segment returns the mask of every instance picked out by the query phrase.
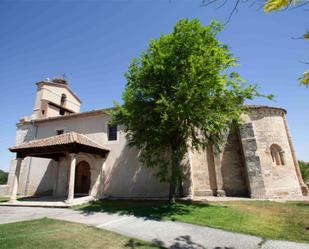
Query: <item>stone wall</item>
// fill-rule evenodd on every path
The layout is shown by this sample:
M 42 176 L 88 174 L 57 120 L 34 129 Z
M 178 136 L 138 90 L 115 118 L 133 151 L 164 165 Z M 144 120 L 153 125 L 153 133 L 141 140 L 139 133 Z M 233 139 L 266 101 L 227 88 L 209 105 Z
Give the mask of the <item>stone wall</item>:
M 241 139 L 248 175 L 251 194 L 251 197 L 260 198 L 298 197 L 302 195 L 300 189 L 300 185 L 298 180 L 291 150 L 284 121 L 285 112 L 283 109 L 266 107 L 261 107 L 257 108 L 252 108 L 248 114 L 244 115 L 244 119 L 245 123 L 241 130 Z M 284 165 L 276 165 L 276 164 L 272 157 L 270 148 L 273 144 L 281 148 L 284 159 Z
M 215 195 L 220 196 L 248 196 L 248 189 L 246 179 L 246 174 L 242 158 L 241 150 L 237 132 L 231 129 L 226 134 L 226 141 L 219 152 L 215 153 L 213 147 L 208 147 L 208 149 L 199 151 L 191 150 L 189 154 L 190 158 L 192 181 L 193 196 L 197 197 L 206 196 L 211 196 Z
M 239 131 L 231 130 L 226 133 L 226 142 L 221 149 L 221 153 L 214 153 L 210 148 L 206 151 L 189 151 L 190 159 L 193 196 L 221 195 L 234 196 L 250 196 L 253 198 L 281 198 L 298 197 L 302 196 L 300 185 L 301 185 L 301 176 L 298 176 L 297 171 L 298 167 L 294 159 L 285 121 L 285 110 L 278 108 L 259 106 L 250 107 L 248 114 L 243 115 L 244 122 Z M 280 153 L 284 156 L 282 165 L 277 165 L 272 156 L 270 148 L 275 145 L 280 149 Z
M 251 122 L 248 119 L 245 124 L 240 127 L 240 139 L 242 147 L 243 157 L 245 163 L 246 169 L 247 180 L 249 189 L 250 196 L 253 198 L 262 198 L 266 197 L 264 179 L 263 180 L 262 168 L 260 158 L 257 152 L 257 143 L 253 127 Z
M 230 129 L 227 135 L 226 143 L 224 145 L 222 149 L 221 156 L 221 160 L 220 164 L 223 184 L 223 189 L 225 192 L 226 196 L 241 196 L 243 197 L 248 196 L 248 189 L 246 177 L 246 170 L 243 161 L 239 139 L 238 134 L 236 129 Z
M 214 164 L 212 150 L 208 149 L 209 150 L 199 150 L 201 151 L 194 150 L 190 150 L 189 153 L 191 167 L 192 189 L 193 196 L 213 196 L 216 192 L 216 188 L 214 168 Z
M 80 162 L 85 161 L 89 164 L 90 168 L 90 179 L 91 179 L 89 191 L 89 195 L 100 199 L 103 195 L 104 181 L 104 165 L 105 159 L 99 156 L 93 155 L 86 153 L 77 153 L 76 156 L 76 167 Z M 69 157 L 62 157 L 58 162 L 54 162 L 53 166 L 56 170 L 55 171 L 55 179 L 53 189 L 53 195 L 57 197 L 66 197 L 68 194 L 68 187 L 69 173 L 70 161 Z

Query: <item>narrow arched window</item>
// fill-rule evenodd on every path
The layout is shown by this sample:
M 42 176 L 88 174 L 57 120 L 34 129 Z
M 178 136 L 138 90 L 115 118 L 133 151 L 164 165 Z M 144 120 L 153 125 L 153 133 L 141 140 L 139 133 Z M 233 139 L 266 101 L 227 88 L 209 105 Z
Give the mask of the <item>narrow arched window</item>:
M 62 94 L 61 97 L 61 103 L 60 101 L 61 106 L 65 105 L 66 100 L 67 98 L 65 94 Z
M 270 151 L 272 159 L 273 164 L 278 165 L 285 165 L 285 161 L 284 152 L 280 146 L 276 144 L 272 144 L 270 147 Z

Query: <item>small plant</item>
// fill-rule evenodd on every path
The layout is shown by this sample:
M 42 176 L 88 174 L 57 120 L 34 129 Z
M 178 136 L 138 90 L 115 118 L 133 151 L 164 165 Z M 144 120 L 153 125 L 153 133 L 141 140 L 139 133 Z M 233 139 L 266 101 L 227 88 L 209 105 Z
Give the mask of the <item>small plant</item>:
M 309 164 L 305 162 L 300 160 L 299 163 L 300 170 L 304 181 L 306 185 L 307 184 L 309 187 Z

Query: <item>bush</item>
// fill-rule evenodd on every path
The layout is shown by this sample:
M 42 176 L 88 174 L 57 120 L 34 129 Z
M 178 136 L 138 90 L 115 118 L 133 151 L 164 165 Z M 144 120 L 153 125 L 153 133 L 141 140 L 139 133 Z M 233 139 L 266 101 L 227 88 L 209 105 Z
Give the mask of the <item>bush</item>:
M 305 183 L 309 186 L 309 164 L 303 161 L 299 161 L 299 165 L 302 176 Z
M 9 173 L 2 171 L 4 170 L 0 170 L 0 184 L 7 184 L 8 174 Z

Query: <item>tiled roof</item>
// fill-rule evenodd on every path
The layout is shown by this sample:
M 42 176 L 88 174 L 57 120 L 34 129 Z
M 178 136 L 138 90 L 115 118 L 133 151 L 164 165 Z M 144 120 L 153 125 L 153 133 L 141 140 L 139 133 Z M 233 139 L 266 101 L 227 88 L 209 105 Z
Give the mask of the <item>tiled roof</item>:
M 35 123 L 40 123 L 52 121 L 74 119 L 78 118 L 82 118 L 90 116 L 95 116 L 105 114 L 110 110 L 113 108 L 106 108 L 104 109 L 99 109 L 85 112 L 73 113 L 65 115 L 51 117 L 35 119 L 33 120 L 24 121 L 20 121 L 19 125 L 20 124 L 25 124 L 30 123 L 28 124 Z
M 90 147 L 107 151 L 109 151 L 109 150 L 100 145 L 86 136 L 82 134 L 75 132 L 68 132 L 70 133 L 66 133 L 46 138 L 34 140 L 27 143 L 25 143 L 9 148 L 10 151 L 15 152 L 19 151 L 20 150 L 32 148 L 43 148 L 60 145 L 68 145 L 73 144 L 82 145 Z
M 283 108 L 277 107 L 268 106 L 264 105 L 245 105 L 249 110 L 260 109 L 267 109 L 274 110 L 283 111 L 286 115 L 287 111 Z
M 112 108 L 107 108 L 94 110 L 85 112 L 73 113 L 61 116 L 58 116 L 43 118 L 32 120 L 26 121 L 22 121 L 18 124 L 24 125 L 22 124 L 33 123 L 40 123 L 52 121 L 63 120 L 67 120 L 71 119 L 82 118 L 90 116 L 94 116 L 98 115 L 107 114 L 108 112 L 109 111 L 115 109 L 115 107 L 110 107 Z M 249 110 L 262 109 L 270 109 L 282 111 L 285 113 L 287 113 L 287 111 L 285 109 L 277 107 L 274 107 L 262 105 L 245 105 Z

